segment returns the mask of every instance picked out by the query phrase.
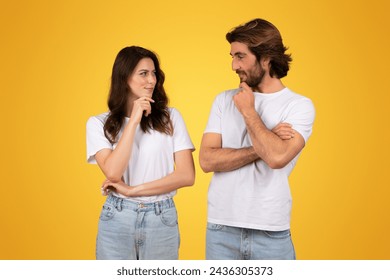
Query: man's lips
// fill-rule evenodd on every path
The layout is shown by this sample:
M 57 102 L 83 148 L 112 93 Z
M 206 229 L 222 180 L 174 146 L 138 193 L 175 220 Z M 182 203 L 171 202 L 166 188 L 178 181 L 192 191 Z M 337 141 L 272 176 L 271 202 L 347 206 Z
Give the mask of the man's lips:
M 243 72 L 237 72 L 236 70 L 236 72 L 239 77 L 241 81 L 244 79 L 245 76 L 246 78 L 246 74 Z

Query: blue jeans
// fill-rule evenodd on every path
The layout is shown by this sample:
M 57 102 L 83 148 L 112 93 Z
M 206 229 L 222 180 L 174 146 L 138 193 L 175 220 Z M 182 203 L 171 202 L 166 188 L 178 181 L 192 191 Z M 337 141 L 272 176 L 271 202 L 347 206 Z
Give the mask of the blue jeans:
M 233 227 L 218 224 L 208 223 L 207 225 L 206 242 L 206 260 L 280 260 L 282 259 L 295 260 L 295 252 L 291 238 L 290 230 L 278 231 L 267 231 L 252 229 Z
M 174 260 L 178 259 L 178 251 L 180 240 L 178 225 L 177 213 L 173 199 L 169 199 L 153 203 L 139 203 L 133 202 L 109 195 L 102 209 L 99 221 L 96 249 L 96 258 L 101 259 L 118 260 L 122 259 L 141 260 Z

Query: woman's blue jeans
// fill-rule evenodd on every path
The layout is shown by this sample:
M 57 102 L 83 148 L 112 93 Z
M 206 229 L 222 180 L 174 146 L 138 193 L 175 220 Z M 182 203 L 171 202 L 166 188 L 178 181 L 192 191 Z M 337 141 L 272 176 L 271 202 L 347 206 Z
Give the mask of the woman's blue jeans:
M 96 259 L 102 259 L 117 260 L 121 259 L 136 260 L 174 260 L 178 259 L 178 252 L 180 240 L 176 208 L 172 198 L 154 203 L 139 203 L 133 202 L 109 195 L 103 207 L 99 221 L 96 249 Z

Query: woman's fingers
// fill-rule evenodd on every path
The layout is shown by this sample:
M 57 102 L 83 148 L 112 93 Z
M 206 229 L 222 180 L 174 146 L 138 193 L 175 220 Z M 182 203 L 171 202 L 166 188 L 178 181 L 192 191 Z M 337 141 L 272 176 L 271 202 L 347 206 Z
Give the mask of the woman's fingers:
M 141 110 L 144 116 L 146 116 L 150 115 L 152 110 L 151 106 L 152 105 L 150 104 L 155 102 L 152 98 L 148 97 L 145 96 L 138 99 L 134 102 L 134 105 L 133 110 L 137 110 L 135 111 Z
M 106 196 L 107 195 L 112 191 L 116 190 L 115 189 L 115 188 L 114 184 L 110 182 L 110 181 L 106 179 L 103 183 L 103 184 L 101 188 L 102 195 Z

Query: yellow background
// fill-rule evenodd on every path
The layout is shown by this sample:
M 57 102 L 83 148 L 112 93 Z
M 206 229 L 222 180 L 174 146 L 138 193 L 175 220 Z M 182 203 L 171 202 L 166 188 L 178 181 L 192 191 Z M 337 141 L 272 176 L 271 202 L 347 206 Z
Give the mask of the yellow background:
M 171 100 L 170 105 L 178 108 L 184 117 L 197 150 L 194 154 L 197 172 L 195 187 L 180 190 L 176 197 L 181 233 L 180 259 L 204 259 L 207 189 L 211 175 L 202 172 L 198 164 L 199 145 L 213 99 L 221 91 L 237 86 L 238 81 L 230 66 L 229 45 L 223 37 L 231 28 L 256 17 L 268 19 L 279 28 L 294 59 L 289 76 L 282 81 L 290 88 L 312 99 L 317 111 L 314 132 L 291 177 L 291 187 L 293 195 L 292 231 L 298 259 L 390 259 L 390 243 L 388 235 L 390 229 L 389 148 L 389 92 L 387 83 L 389 62 L 389 5 L 387 0 L 359 1 L 354 0 L 298 1 L 269 1 L 257 0 L 235 1 L 202 0 L 194 1 L 5 1 L 1 0 L 0 19 L 1 165 L 0 226 L 0 259 L 93 259 L 98 217 L 104 199 L 99 190 L 103 177 L 98 166 L 86 164 L 85 125 L 88 117 L 105 111 L 112 64 L 118 51 L 127 45 L 140 45 L 158 52 L 166 78 L 166 88 Z

